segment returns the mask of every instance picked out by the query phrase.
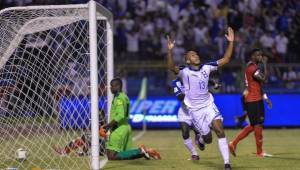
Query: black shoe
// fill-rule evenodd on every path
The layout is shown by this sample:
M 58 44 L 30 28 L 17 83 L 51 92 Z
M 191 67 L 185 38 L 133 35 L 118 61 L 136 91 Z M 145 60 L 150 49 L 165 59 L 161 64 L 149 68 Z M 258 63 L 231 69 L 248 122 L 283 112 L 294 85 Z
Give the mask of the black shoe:
M 197 155 L 192 155 L 191 158 L 191 160 L 200 160 L 200 157 Z
M 232 168 L 231 168 L 230 164 L 225 164 L 224 166 L 224 170 L 232 170 Z
M 206 150 L 205 149 L 205 144 L 198 142 L 198 148 L 202 151 Z
M 195 137 L 195 142 L 198 147 L 201 151 L 205 150 L 205 146 L 204 142 L 202 138 L 198 133 Z

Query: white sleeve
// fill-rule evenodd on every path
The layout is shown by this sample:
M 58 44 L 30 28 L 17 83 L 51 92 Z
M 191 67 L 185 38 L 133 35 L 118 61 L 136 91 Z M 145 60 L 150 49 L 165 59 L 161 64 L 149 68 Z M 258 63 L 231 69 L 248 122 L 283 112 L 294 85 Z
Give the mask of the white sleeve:
M 218 61 L 213 61 L 215 62 L 210 62 L 205 64 L 205 65 L 208 69 L 211 73 L 211 71 L 216 71 L 218 68 Z
M 179 72 L 177 76 L 181 78 L 183 78 L 185 68 L 181 68 L 180 67 Z

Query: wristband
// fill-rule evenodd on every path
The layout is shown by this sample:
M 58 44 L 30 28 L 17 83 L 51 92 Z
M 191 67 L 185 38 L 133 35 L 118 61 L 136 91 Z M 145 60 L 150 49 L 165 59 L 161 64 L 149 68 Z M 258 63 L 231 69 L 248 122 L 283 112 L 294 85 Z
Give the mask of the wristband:
M 263 95 L 263 99 L 267 100 L 268 98 L 267 94 L 265 92 Z

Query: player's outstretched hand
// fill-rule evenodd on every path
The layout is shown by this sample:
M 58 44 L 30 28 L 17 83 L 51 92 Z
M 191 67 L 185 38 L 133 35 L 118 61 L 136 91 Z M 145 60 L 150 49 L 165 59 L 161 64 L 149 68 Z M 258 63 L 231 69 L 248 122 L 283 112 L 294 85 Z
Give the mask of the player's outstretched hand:
M 168 34 L 167 36 L 168 46 L 168 50 L 172 50 L 174 48 L 175 44 L 175 40 L 171 40 Z
M 234 30 L 230 27 L 228 27 L 227 31 L 227 35 L 226 33 L 225 36 L 229 42 L 233 42 L 234 40 Z

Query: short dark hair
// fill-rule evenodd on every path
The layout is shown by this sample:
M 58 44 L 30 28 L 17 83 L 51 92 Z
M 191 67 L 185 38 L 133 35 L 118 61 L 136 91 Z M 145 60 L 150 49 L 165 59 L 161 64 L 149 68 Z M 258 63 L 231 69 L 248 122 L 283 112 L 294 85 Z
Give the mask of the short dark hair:
M 251 50 L 250 53 L 250 57 L 256 52 L 262 52 L 262 50 L 258 48 L 255 48 Z
M 113 79 L 112 78 L 111 83 L 116 82 L 119 86 L 120 84 L 121 89 L 123 84 L 122 81 L 122 79 L 118 77 L 117 77 Z

